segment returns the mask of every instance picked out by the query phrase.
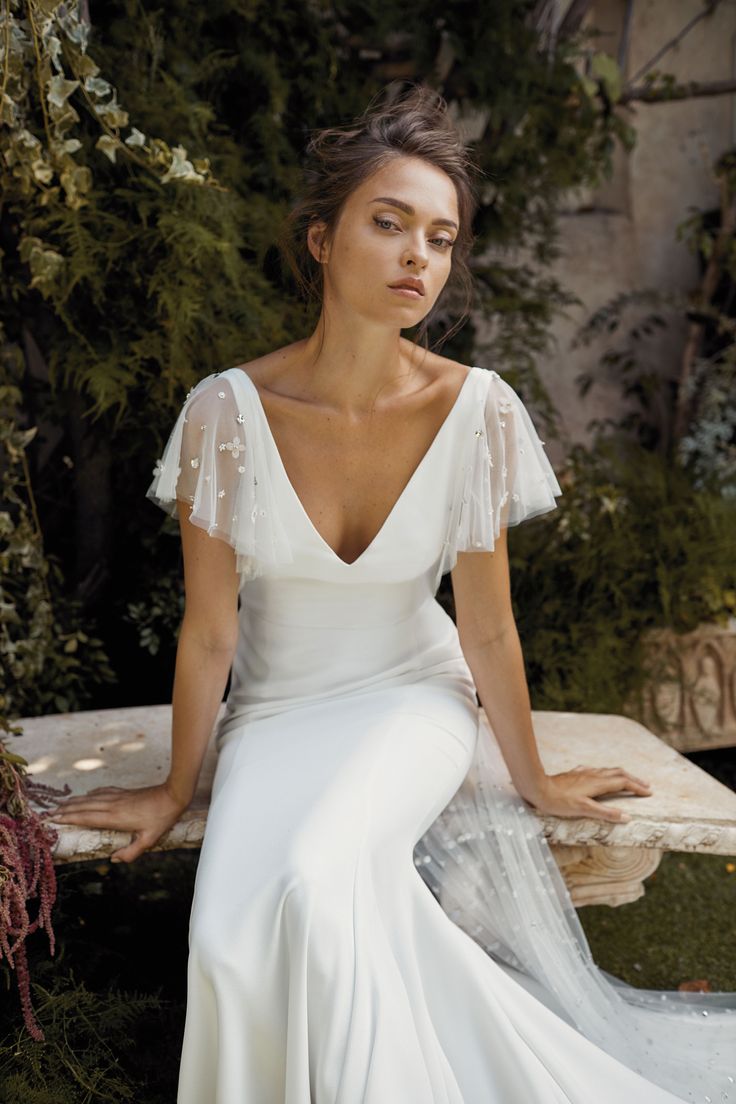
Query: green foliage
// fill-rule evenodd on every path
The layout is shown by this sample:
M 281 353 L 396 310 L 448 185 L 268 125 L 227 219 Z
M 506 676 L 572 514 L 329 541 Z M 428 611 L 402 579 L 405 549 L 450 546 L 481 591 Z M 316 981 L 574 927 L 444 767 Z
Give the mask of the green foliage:
M 1 500 L 6 508 L 0 511 L 0 714 L 20 716 L 44 712 L 65 712 L 80 709 L 89 701 L 94 684 L 115 680 L 101 640 L 92 634 L 90 620 L 83 616 L 80 602 L 64 593 L 63 577 L 55 558 L 44 554 L 43 540 L 30 481 L 26 450 L 36 434 L 36 428 L 19 429 L 16 412 L 22 396 L 12 369 L 18 370 L 18 362 L 9 361 L 5 378 L 0 378 L 0 456 L 5 457 L 0 472 Z
M 534 369 L 554 313 L 575 301 L 543 267 L 556 256 L 556 207 L 560 191 L 596 180 L 608 170 L 613 144 L 629 134 L 603 96 L 604 73 L 591 91 L 581 84 L 580 62 L 592 56 L 589 46 L 569 41 L 542 50 L 534 24 L 534 4 L 502 0 L 489 21 L 468 5 L 343 0 L 340 4 L 218 0 L 206 5 L 167 0 L 152 9 L 135 0 L 93 6 L 89 28 L 78 3 L 36 5 L 14 0 L 0 13 L 0 36 L 9 33 L 13 44 L 4 73 L 6 91 L 0 132 L 4 279 L 0 287 L 0 325 L 4 324 L 3 349 L 34 365 L 33 375 L 15 375 L 28 422 L 41 430 L 26 447 L 45 548 L 21 571 L 22 528 L 13 539 L 11 606 L 18 626 L 39 620 L 28 640 L 54 639 L 56 647 L 15 644 L 14 697 L 3 708 L 31 713 L 80 706 L 102 672 L 101 611 L 135 625 L 140 648 L 153 657 L 170 646 L 182 601 L 169 577 L 181 568 L 168 542 L 153 539 L 171 528 L 143 499 L 153 466 L 187 390 L 202 376 L 301 338 L 313 326 L 313 315 L 295 298 L 273 250 L 277 228 L 299 187 L 302 154 L 310 129 L 352 119 L 385 84 L 389 67 L 410 62 L 412 78 L 437 84 L 461 119 L 482 118 L 473 153 L 484 174 L 475 263 L 479 314 L 493 323 L 494 339 L 474 357 L 519 374 L 540 406 L 546 399 Z M 469 325 L 453 345 L 469 362 L 475 337 Z M 440 308 L 435 325 L 439 337 L 449 318 Z M 93 463 L 96 479 L 83 478 Z
M 733 534 L 736 530 L 736 502 L 720 495 L 717 488 L 698 489 L 685 469 L 621 436 L 600 442 L 591 452 L 575 445 L 560 479 L 563 489 L 556 511 L 510 535 L 511 576 L 518 623 L 535 709 L 631 714 L 636 696 L 648 676 L 642 636 L 648 628 L 668 626 L 681 633 L 705 621 L 725 621 L 736 612 L 736 563 L 733 556 Z
M 66 1104 L 89 1100 L 140 1101 L 146 1104 L 171 1104 L 175 1096 L 181 1035 L 184 1025 L 188 915 L 199 856 L 196 849 L 145 854 L 132 864 L 80 862 L 57 866 L 59 895 L 55 908 L 57 955 L 52 961 L 37 934 L 30 938 L 29 965 L 34 980 L 34 1003 L 47 1038 L 43 1044 L 33 1042 L 18 1021 L 17 999 L 0 999 L 0 1100 L 5 1104 L 40 1101 Z M 5 988 L 1 964 L 0 985 Z
M 119 104 L 117 89 L 100 75 L 100 70 L 87 51 L 90 26 L 77 0 L 64 3 L 52 0 L 42 5 L 25 0 L 8 0 L 3 15 L 3 99 L 0 118 L 5 126 L 6 154 L 1 168 L 2 194 L 7 199 L 36 199 L 41 205 L 61 200 L 71 209 L 80 209 L 88 203 L 93 177 L 89 167 L 74 155 L 84 148 L 82 141 L 71 133 L 80 116 L 71 102 L 72 93 L 95 124 L 95 147 L 115 165 L 118 155 L 143 167 L 162 180 L 184 179 L 200 185 L 217 186 L 206 159 L 195 165 L 186 160 L 186 151 L 182 146 L 171 150 L 162 139 L 148 137 L 134 126 L 124 140 L 120 129 L 129 125 L 129 113 Z M 42 129 L 44 141 L 32 132 L 35 123 Z M 30 108 L 38 106 L 36 118 Z
M 173 570 L 152 581 L 145 577 L 142 581 L 146 588 L 145 596 L 127 602 L 121 616 L 123 621 L 136 627 L 139 648 L 153 656 L 158 654 L 165 643 L 176 638 L 184 611 L 184 592 L 181 574 Z M 145 537 L 143 552 L 153 555 L 155 544 L 158 538 Z M 178 544 L 178 532 L 173 521 L 170 525 Z
M 162 1008 L 162 1000 L 155 995 L 135 993 L 112 988 L 104 993 L 92 992 L 70 972 L 65 977 L 57 972 L 48 988 L 38 983 L 32 985 L 35 1006 L 46 1040 L 38 1045 L 22 1028 L 0 1041 L 0 1088 L 3 1104 L 88 1104 L 104 1100 L 114 1104 L 140 1100 L 139 1087 L 120 1062 L 120 1055 L 130 1057 L 138 1041 L 134 1026 L 144 1014 Z

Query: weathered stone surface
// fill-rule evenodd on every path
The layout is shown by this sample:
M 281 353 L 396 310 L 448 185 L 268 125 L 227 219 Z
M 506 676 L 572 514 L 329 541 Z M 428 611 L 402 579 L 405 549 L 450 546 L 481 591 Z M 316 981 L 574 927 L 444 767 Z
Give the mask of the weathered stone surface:
M 562 873 L 573 903 L 577 907 L 593 904 L 623 905 L 636 900 L 645 893 L 643 881 L 656 870 L 661 860 L 663 852 L 652 848 L 640 848 L 629 846 L 589 846 L 556 844 L 552 843 L 551 848 Z
M 548 774 L 568 770 L 579 764 L 598 766 L 620 766 L 651 784 L 653 792 L 648 796 L 615 797 L 612 802 L 632 817 L 630 822 L 621 824 L 586 818 L 575 819 L 551 817 L 542 818 L 546 837 L 551 842 L 565 844 L 590 844 L 682 851 L 693 851 L 732 855 L 736 853 L 736 793 L 702 770 L 635 721 L 618 715 L 534 711 L 533 719 L 542 759 Z
M 533 711 L 533 721 L 543 763 L 550 774 L 579 765 L 620 766 L 652 783 L 652 794 L 645 798 L 633 796 L 610 799 L 633 817 L 627 824 L 615 824 L 589 818 L 572 819 L 547 816 L 540 818 L 576 904 L 605 902 L 619 905 L 643 893 L 642 880 L 652 872 L 664 850 L 700 851 L 736 855 L 736 795 L 631 719 L 613 715 Z M 25 734 L 10 740 L 10 747 L 28 760 L 31 775 L 54 786 L 68 783 L 76 795 L 99 786 L 142 787 L 165 778 L 169 760 L 171 705 L 160 705 L 73 713 L 21 719 Z M 203 835 L 217 753 L 211 740 L 194 801 L 178 823 L 155 845 L 157 850 L 199 846 Z M 105 857 L 130 839 L 129 833 L 58 824 L 60 835 L 54 854 L 57 863 Z
M 647 665 L 651 672 L 649 681 L 644 688 L 642 721 L 667 743 L 681 751 L 704 750 L 710 748 L 736 746 L 736 696 L 733 691 L 736 681 L 736 619 L 731 618 L 731 625 L 702 624 L 689 633 L 679 634 L 664 628 L 649 631 L 644 638 L 648 656 Z

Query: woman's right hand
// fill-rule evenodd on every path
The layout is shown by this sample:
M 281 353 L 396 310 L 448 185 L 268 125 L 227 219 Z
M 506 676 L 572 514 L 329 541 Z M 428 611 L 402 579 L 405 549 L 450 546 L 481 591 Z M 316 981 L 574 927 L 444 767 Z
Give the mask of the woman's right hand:
M 641 797 L 651 796 L 652 790 L 649 783 L 620 767 L 598 767 L 579 765 L 573 769 L 545 776 L 538 782 L 535 792 L 528 797 L 522 794 L 539 814 L 573 818 L 583 817 L 621 823 L 631 820 L 629 815 L 619 808 L 596 801 L 596 797 L 634 794 Z
M 60 802 L 53 808 L 44 812 L 42 816 L 56 823 L 81 825 L 87 827 L 113 829 L 133 832 L 133 837 L 129 844 L 112 853 L 109 859 L 113 862 L 132 862 L 144 851 L 150 848 L 178 821 L 189 804 L 172 792 L 165 783 L 139 788 L 128 788 L 117 786 L 98 787 L 83 794 L 70 797 Z

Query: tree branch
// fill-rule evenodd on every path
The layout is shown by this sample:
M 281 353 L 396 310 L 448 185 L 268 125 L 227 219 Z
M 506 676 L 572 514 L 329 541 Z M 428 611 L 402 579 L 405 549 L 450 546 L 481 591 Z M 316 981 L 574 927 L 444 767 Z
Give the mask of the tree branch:
M 693 81 L 657 87 L 648 85 L 630 86 L 624 89 L 619 99 L 618 103 L 627 103 L 637 100 L 643 102 L 665 102 L 671 100 L 680 100 L 692 98 L 713 96 L 736 93 L 736 77 L 722 80 L 706 82 Z
M 586 14 L 593 4 L 593 0 L 572 0 L 572 1 L 559 26 L 557 38 L 559 40 L 571 37 L 578 31 Z
M 663 46 L 635 73 L 630 78 L 631 85 L 654 66 L 661 57 L 679 43 L 690 31 L 700 21 L 713 13 L 723 0 L 708 0 L 702 11 L 696 15 L 668 42 Z
M 724 169 L 720 182 L 720 226 L 707 262 L 699 290 L 691 301 L 690 310 L 696 310 L 698 305 L 709 305 L 720 280 L 722 260 L 736 229 L 736 201 L 731 191 L 732 183 L 728 170 Z M 689 324 L 681 361 L 677 392 L 677 398 L 673 434 L 675 442 L 679 442 L 687 427 L 692 402 L 686 395 L 687 387 L 705 328 L 701 319 L 692 319 Z
M 631 34 L 631 27 L 633 19 L 634 0 L 627 0 L 623 21 L 617 59 L 619 68 L 622 74 L 624 73 L 627 61 Z

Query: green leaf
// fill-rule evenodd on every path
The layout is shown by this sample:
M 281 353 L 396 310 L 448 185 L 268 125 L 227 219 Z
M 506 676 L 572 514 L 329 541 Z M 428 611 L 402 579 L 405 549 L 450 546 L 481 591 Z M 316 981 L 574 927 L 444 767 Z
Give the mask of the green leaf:
M 622 76 L 619 66 L 613 57 L 603 52 L 593 54 L 590 64 L 590 71 L 603 85 L 610 101 L 614 103 L 620 99 L 622 88 Z

